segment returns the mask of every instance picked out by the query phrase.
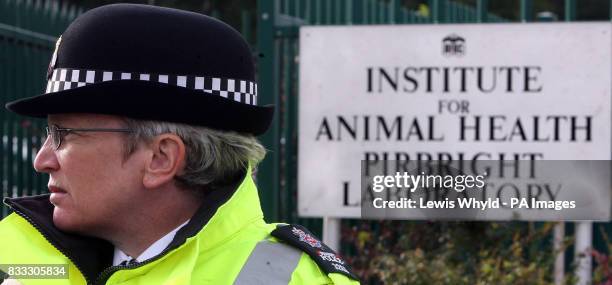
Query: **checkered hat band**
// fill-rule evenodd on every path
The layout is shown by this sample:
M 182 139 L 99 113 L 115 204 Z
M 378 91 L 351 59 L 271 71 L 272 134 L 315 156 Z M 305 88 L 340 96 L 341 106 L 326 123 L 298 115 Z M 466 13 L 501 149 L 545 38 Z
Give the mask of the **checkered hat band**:
M 46 93 L 52 93 L 70 89 L 107 81 L 128 80 L 139 80 L 157 82 L 201 91 L 214 96 L 219 96 L 242 103 L 252 105 L 257 105 L 257 84 L 251 81 L 232 79 L 201 76 L 191 76 L 160 74 L 120 72 L 111 71 L 89 70 L 61 68 L 56 68 L 47 84 Z

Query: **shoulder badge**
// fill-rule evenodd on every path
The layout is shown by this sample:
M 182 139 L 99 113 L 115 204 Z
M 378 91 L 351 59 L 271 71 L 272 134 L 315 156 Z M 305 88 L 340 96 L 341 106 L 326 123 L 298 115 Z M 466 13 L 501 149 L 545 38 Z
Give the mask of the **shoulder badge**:
M 330 248 L 313 235 L 309 230 L 302 226 L 298 225 L 278 225 L 276 229 L 270 233 L 272 236 L 294 247 L 296 247 L 305 252 L 315 261 L 320 268 L 328 274 L 331 273 L 337 273 L 345 275 L 355 280 L 359 280 L 357 276 L 352 272 L 349 265 L 337 254 Z

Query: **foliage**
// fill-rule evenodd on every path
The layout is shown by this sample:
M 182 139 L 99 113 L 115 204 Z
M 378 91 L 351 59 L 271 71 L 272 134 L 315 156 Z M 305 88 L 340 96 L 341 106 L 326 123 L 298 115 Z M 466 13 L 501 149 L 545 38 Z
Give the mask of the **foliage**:
M 592 255 L 596 265 L 594 272 L 593 284 L 604 285 L 612 285 L 612 259 L 610 255 L 612 252 L 612 245 L 606 232 L 600 229 L 605 241 L 607 245 L 607 254 L 603 252 L 597 250 L 593 250 Z
M 352 246 L 344 251 L 355 254 L 346 256 L 353 268 L 366 284 L 510 284 L 514 285 L 527 284 L 545 285 L 554 283 L 552 271 L 556 254 L 547 248 L 552 248 L 551 241 L 553 223 L 517 223 L 513 222 L 497 223 L 459 222 L 410 222 L 384 221 L 376 224 L 364 223 L 343 226 L 343 235 Z M 565 284 L 573 284 L 577 281 L 572 274 L 566 274 Z M 572 243 L 572 238 L 566 238 L 563 245 L 564 249 Z M 610 270 L 601 269 L 602 274 L 610 274 Z

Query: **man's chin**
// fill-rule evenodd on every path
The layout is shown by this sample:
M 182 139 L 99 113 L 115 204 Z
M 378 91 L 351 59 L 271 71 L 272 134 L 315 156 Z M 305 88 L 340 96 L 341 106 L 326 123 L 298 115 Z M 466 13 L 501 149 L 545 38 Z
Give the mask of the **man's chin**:
M 53 222 L 55 226 L 59 229 L 63 231 L 70 232 L 78 232 L 80 227 L 79 226 L 77 222 L 73 219 L 69 213 L 66 213 L 67 211 L 57 207 L 54 208 L 53 215 Z

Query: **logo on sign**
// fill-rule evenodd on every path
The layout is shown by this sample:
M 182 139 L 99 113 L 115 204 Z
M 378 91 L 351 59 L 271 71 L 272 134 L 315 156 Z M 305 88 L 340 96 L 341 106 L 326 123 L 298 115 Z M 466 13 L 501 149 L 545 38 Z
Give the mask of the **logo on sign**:
M 465 53 L 466 48 L 465 43 L 465 39 L 455 34 L 452 34 L 445 37 L 442 42 L 442 52 L 444 56 L 463 56 Z

